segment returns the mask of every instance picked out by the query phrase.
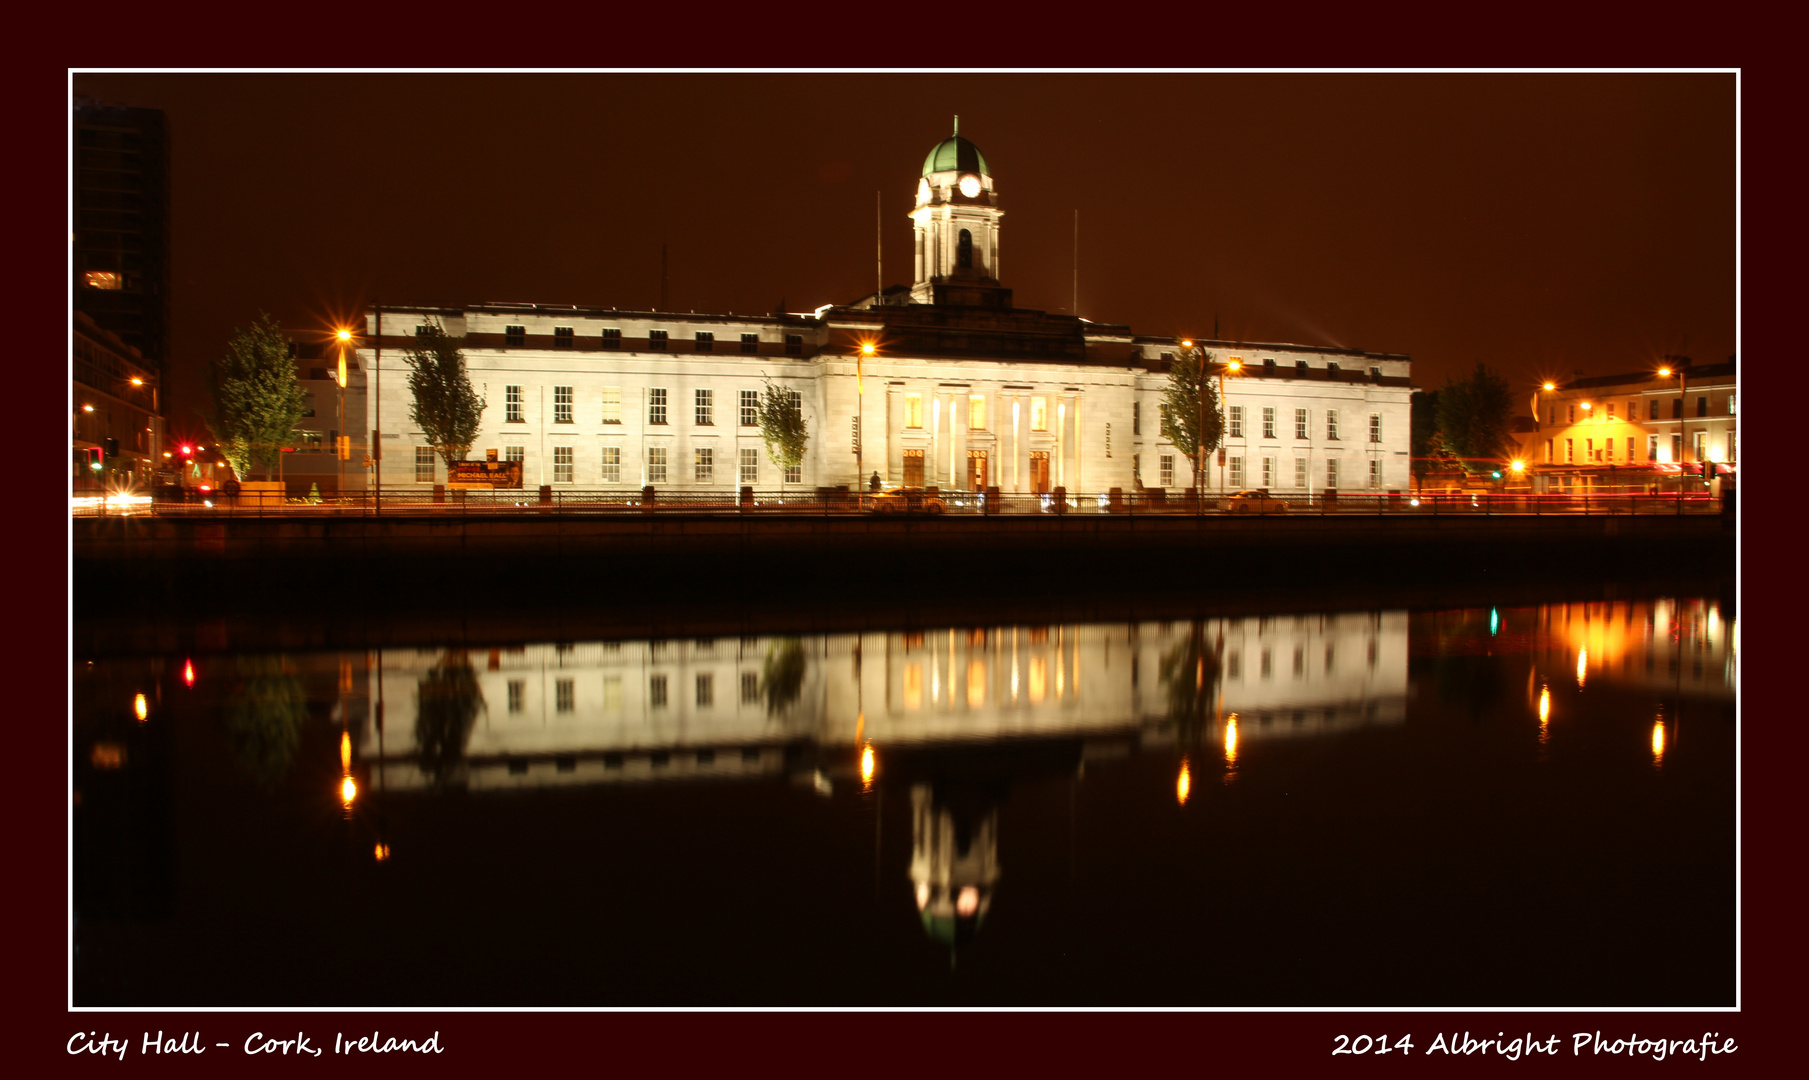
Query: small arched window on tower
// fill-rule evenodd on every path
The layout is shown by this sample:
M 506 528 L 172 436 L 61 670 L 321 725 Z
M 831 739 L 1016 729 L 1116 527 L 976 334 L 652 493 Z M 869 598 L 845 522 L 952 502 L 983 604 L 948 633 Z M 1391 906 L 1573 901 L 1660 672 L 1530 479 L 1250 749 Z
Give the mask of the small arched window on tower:
M 957 265 L 961 268 L 971 268 L 973 264 L 973 247 L 971 234 L 969 230 L 964 229 L 959 232 L 957 259 Z

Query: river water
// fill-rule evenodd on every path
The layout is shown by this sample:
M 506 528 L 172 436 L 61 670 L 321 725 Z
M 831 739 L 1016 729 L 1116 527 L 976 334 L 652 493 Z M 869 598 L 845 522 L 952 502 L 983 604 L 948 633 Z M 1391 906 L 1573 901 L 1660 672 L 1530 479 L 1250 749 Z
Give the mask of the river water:
M 499 643 L 496 647 L 74 658 L 74 1001 L 81 1006 L 1572 1006 L 1593 1008 L 1733 1005 L 1735 968 L 1736 624 L 1723 599 L 1670 597 L 1434 611 L 1293 612 L 1158 622 L 978 626 L 789 636 Z

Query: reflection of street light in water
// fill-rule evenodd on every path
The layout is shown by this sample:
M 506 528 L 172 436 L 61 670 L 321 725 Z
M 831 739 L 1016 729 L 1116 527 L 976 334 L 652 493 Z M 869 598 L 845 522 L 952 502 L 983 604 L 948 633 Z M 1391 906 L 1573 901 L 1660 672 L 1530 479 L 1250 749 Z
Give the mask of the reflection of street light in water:
M 1662 717 L 1654 721 L 1651 736 L 1651 747 L 1655 765 L 1661 765 L 1665 749 L 1666 735 L 1664 723 Z
M 1237 751 L 1238 733 L 1237 726 L 1238 714 L 1232 713 L 1227 718 L 1224 739 L 1224 745 L 1225 759 L 1227 767 L 1235 767 L 1237 758 Z
M 144 693 L 137 693 L 134 699 L 134 711 L 138 721 L 142 722 L 147 719 L 148 711 L 146 699 Z
M 1185 805 L 1191 789 L 1191 780 L 1188 760 L 1183 757 L 1176 785 L 1176 793 L 1178 804 Z
M 1577 683 L 1580 690 L 1584 687 L 1586 678 L 1587 656 L 1587 649 L 1579 649 L 1577 661 L 1576 674 Z
M 870 742 L 863 747 L 860 758 L 860 773 L 864 790 L 870 789 L 875 772 L 875 755 L 872 747 Z

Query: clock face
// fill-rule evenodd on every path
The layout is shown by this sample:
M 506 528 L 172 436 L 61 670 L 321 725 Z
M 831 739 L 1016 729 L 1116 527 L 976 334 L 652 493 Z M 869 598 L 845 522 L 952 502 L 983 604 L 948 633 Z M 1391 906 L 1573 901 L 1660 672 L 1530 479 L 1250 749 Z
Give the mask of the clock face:
M 971 174 L 961 176 L 959 183 L 959 189 L 964 196 L 971 198 L 977 197 L 981 189 L 981 184 L 979 178 Z
M 931 188 L 926 179 L 920 179 L 919 185 L 917 191 L 917 197 L 919 204 L 924 203 L 929 201 L 931 196 Z

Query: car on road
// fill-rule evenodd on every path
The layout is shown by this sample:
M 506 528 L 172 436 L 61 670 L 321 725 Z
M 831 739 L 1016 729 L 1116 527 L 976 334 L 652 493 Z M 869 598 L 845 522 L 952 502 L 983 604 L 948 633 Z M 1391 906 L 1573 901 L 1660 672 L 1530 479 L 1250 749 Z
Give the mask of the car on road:
M 948 506 L 939 494 L 933 494 L 918 488 L 892 488 L 868 495 L 865 499 L 870 512 L 882 514 L 922 513 L 938 515 L 945 513 Z
M 1286 513 L 1290 508 L 1286 501 L 1266 491 L 1257 489 L 1247 489 L 1235 492 L 1221 501 L 1220 509 L 1226 512 L 1237 513 L 1271 514 Z

